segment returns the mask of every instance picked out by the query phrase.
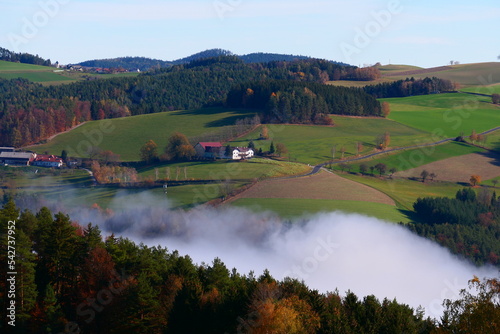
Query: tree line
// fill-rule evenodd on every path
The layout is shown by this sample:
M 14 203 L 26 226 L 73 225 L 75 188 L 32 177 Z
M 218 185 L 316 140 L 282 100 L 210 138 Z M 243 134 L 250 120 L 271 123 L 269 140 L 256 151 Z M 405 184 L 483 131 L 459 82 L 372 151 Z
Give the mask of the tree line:
M 274 123 L 293 123 L 332 124 L 328 114 L 333 114 L 367 116 L 381 116 L 381 105 L 375 98 L 365 93 L 362 89 L 333 86 L 310 82 L 268 81 L 263 82 L 250 82 L 237 85 L 228 93 L 226 103 L 229 107 L 262 109 L 261 118 L 263 122 Z
M 239 58 L 232 56 L 219 57 L 198 60 L 186 65 L 179 65 L 142 74 L 134 78 L 120 78 L 84 81 L 65 85 L 46 87 L 21 79 L 6 80 L 0 79 L 0 139 L 3 145 L 23 146 L 37 142 L 85 121 L 161 112 L 182 109 L 194 109 L 209 106 L 224 106 L 229 92 L 233 87 L 245 82 L 265 82 L 271 80 L 281 80 L 293 86 L 297 82 L 318 83 L 330 80 L 336 70 L 344 70 L 344 66 L 325 61 L 313 59 L 290 62 L 282 61 L 246 64 Z M 373 101 L 364 101 L 360 90 L 346 88 L 335 90 L 318 84 L 314 88 L 315 94 L 323 96 L 326 102 L 332 106 L 330 112 L 353 114 L 358 107 L 364 109 L 361 114 L 368 113 L 379 106 Z M 320 98 L 314 99 L 316 104 L 324 106 Z M 295 103 L 288 97 L 283 100 Z M 336 93 L 341 94 L 336 102 Z
M 418 95 L 425 95 L 456 91 L 456 85 L 452 81 L 435 77 L 431 78 L 427 77 L 423 79 L 416 79 L 412 77 L 404 80 L 400 80 L 393 82 L 382 83 L 375 85 L 369 85 L 364 87 L 365 92 L 372 95 L 377 98 L 385 98 L 404 97 Z
M 12 62 L 17 62 L 21 63 L 37 65 L 46 66 L 51 66 L 51 62 L 50 59 L 45 59 L 37 55 L 26 53 L 17 53 L 4 48 L 0 47 L 0 60 Z
M 468 302 L 477 306 L 472 315 L 466 314 L 474 321 L 467 321 L 450 305 L 446 324 L 424 317 L 422 311 L 388 299 L 380 300 L 373 296 L 359 297 L 349 291 L 342 297 L 338 291 L 325 294 L 309 288 L 302 282 L 293 279 L 275 280 L 267 270 L 257 277 L 252 271 L 247 276 L 230 269 L 217 257 L 211 264 L 196 265 L 190 257 L 160 246 L 150 247 L 135 243 L 128 239 L 111 235 L 104 237 L 98 226 L 91 224 L 81 225 L 62 212 L 54 214 L 45 206 L 36 212 L 22 211 L 9 199 L 0 211 L 1 244 L 0 261 L 7 264 L 7 240 L 9 221 L 15 222 L 16 248 L 15 256 L 17 276 L 15 297 L 9 297 L 4 293 L 0 293 L 0 305 L 5 311 L 15 300 L 16 310 L 15 330 L 20 333 L 182 333 L 352 333 L 451 333 L 462 321 L 469 331 L 478 327 L 481 319 L 489 319 L 489 323 L 498 323 L 494 316 L 498 306 L 490 308 L 499 292 L 491 288 L 496 281 L 480 285 L 489 295 Z M 0 291 L 7 291 L 7 265 L 0 268 Z M 6 331 L 8 326 L 4 319 L 0 325 L 1 331 Z M 113 221 L 113 213 L 108 211 L 109 221 Z M 97 205 L 91 210 L 102 211 Z
M 409 228 L 420 235 L 435 241 L 448 248 L 454 253 L 462 256 L 478 264 L 489 263 L 495 265 L 500 265 L 500 220 L 500 201 L 495 192 L 482 187 L 477 194 L 472 188 L 465 188 L 458 191 L 455 198 L 431 197 L 420 198 L 413 204 L 416 215 L 416 222 L 409 224 Z

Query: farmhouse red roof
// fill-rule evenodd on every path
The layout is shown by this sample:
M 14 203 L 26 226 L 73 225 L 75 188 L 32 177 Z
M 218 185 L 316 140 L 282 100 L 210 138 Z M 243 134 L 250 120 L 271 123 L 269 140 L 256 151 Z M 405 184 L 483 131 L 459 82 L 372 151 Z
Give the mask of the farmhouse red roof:
M 35 161 L 50 162 L 62 162 L 62 159 L 57 157 L 53 155 L 37 155 Z

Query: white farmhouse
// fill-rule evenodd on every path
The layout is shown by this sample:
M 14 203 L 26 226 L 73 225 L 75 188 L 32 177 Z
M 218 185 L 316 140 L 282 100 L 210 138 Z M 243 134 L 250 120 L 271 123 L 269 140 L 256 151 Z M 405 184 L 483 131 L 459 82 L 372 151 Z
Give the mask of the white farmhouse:
M 233 155 L 232 159 L 235 160 L 243 160 L 252 158 L 254 155 L 254 150 L 250 148 L 247 148 L 237 147 L 233 149 Z

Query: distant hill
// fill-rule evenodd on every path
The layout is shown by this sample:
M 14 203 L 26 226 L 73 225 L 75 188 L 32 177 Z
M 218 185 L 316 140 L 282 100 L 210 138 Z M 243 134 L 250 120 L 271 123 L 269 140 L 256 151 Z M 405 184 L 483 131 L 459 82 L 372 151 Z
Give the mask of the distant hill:
M 196 60 L 207 58 L 211 58 L 223 56 L 230 56 L 234 55 L 231 51 L 220 49 L 209 49 L 211 50 L 206 50 L 192 55 L 187 57 L 172 61 L 172 65 L 177 65 L 186 64 Z
M 291 55 L 271 53 L 253 53 L 245 55 L 235 55 L 230 51 L 222 49 L 210 49 L 182 58 L 172 61 L 166 61 L 142 57 L 124 57 L 109 59 L 92 60 L 79 63 L 78 65 L 90 67 L 115 68 L 121 67 L 130 71 L 134 71 L 138 69 L 144 71 L 157 67 L 163 68 L 177 65 L 187 64 L 193 61 L 208 58 L 213 58 L 223 56 L 236 56 L 243 60 L 246 63 L 264 63 L 274 61 L 290 61 L 308 59 L 312 59 L 311 57 L 296 55 Z M 349 65 L 343 63 L 332 61 L 332 63 L 340 65 Z
M 91 60 L 82 62 L 77 65 L 89 67 L 104 68 L 119 68 L 121 67 L 127 70 L 132 71 L 140 70 L 143 71 L 153 68 L 158 67 L 162 68 L 171 66 L 173 64 L 171 62 L 143 57 L 118 57 L 120 58 L 107 59 Z
M 27 64 L 46 66 L 51 66 L 51 62 L 50 59 L 45 59 L 37 55 L 26 53 L 17 53 L 4 48 L 0 47 L 0 60 L 11 62 Z

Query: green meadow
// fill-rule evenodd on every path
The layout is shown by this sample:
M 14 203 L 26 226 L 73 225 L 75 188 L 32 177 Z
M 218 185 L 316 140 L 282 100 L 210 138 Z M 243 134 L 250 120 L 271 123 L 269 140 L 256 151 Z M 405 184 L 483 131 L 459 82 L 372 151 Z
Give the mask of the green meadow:
M 54 72 L 55 68 L 51 67 L 42 66 L 27 64 L 16 63 L 4 61 L 0 61 L 0 78 L 6 79 L 10 79 L 23 78 L 31 81 L 40 83 L 72 81 L 73 79 L 67 77 L 57 72 Z
M 457 184 L 446 182 L 429 182 L 423 183 L 419 181 L 415 181 L 406 179 L 383 179 L 376 177 L 366 176 L 362 176 L 351 174 L 338 174 L 350 180 L 364 184 L 376 189 L 390 196 L 397 204 L 400 209 L 411 211 L 413 210 L 413 203 L 420 197 L 454 197 L 457 191 L 464 187 Z
M 122 161 L 140 161 L 140 149 L 148 140 L 153 139 L 157 144 L 160 155 L 167 143 L 168 137 L 174 132 L 178 131 L 189 137 L 193 136 L 208 135 L 220 132 L 223 127 L 234 124 L 237 119 L 254 116 L 254 112 L 246 110 L 232 110 L 220 108 L 209 108 L 197 110 L 168 112 L 105 120 L 88 122 L 69 132 L 58 135 L 46 144 L 30 147 L 30 149 L 40 152 L 48 152 L 52 154 L 60 154 L 62 150 L 66 149 L 70 156 L 85 157 L 89 146 L 97 146 L 104 150 L 110 150 L 119 155 Z
M 254 158 L 246 161 L 221 160 L 213 161 L 197 161 L 177 163 L 163 163 L 156 165 L 137 168 L 139 176 L 145 179 L 155 179 L 158 172 L 158 179 L 183 180 L 236 180 L 251 181 L 255 179 L 261 179 L 265 178 L 304 174 L 312 169 L 307 166 L 302 164 L 271 160 L 267 159 Z
M 460 91 L 478 94 L 492 95 L 493 94 L 500 94 L 500 84 L 493 84 L 495 85 L 491 85 L 472 87 L 468 87 L 461 89 L 460 90 Z
M 321 213 L 337 211 L 345 213 L 356 213 L 377 218 L 391 222 L 409 222 L 409 217 L 396 207 L 391 205 L 371 202 L 366 202 L 339 200 L 313 199 L 298 199 L 264 198 L 243 198 L 238 199 L 231 203 L 232 206 L 242 207 L 255 212 L 269 211 L 274 212 L 282 217 L 291 219 Z
M 374 142 L 376 137 L 388 132 L 391 134 L 391 146 L 402 146 L 413 145 L 415 141 L 428 141 L 429 136 L 426 132 L 389 120 L 381 118 L 357 118 L 333 116 L 335 126 L 331 127 L 321 126 L 293 125 L 267 125 L 269 133 L 269 140 L 259 140 L 261 128 L 239 139 L 230 143 L 235 146 L 245 146 L 253 139 L 257 149 L 262 148 L 263 152 L 269 150 L 271 142 L 284 144 L 288 150 L 285 158 L 295 161 L 312 164 L 318 164 L 332 159 L 332 147 L 337 146 L 336 158 L 340 157 L 341 148 L 345 147 L 345 158 L 356 156 L 357 141 L 364 145 L 363 154 L 372 153 L 375 146 Z
M 401 151 L 391 152 L 351 163 L 347 163 L 353 172 L 358 172 L 361 164 L 365 164 L 369 166 L 374 166 L 375 164 L 382 163 L 386 165 L 388 170 L 395 167 L 398 171 L 402 171 L 414 168 L 437 161 L 453 157 L 474 153 L 484 152 L 486 150 L 464 143 L 454 142 L 450 142 L 444 144 Z M 336 165 L 332 165 L 332 168 L 337 171 L 342 170 L 337 163 Z
M 461 134 L 470 135 L 473 129 L 479 133 L 493 128 L 500 125 L 500 109 L 491 103 L 490 97 L 472 95 L 463 93 L 448 93 L 423 96 L 417 96 L 402 98 L 383 99 L 382 101 L 386 101 L 390 103 L 391 111 L 389 118 L 398 122 L 429 133 L 432 133 L 434 138 L 450 138 L 459 136 Z
M 170 206 L 174 208 L 187 208 L 220 197 L 222 193 L 222 184 L 218 183 L 208 184 L 173 186 L 169 187 L 167 197 L 162 188 L 144 189 L 126 189 L 115 187 L 99 186 L 93 187 L 89 174 L 83 170 L 55 170 L 46 168 L 30 167 L 0 167 L 0 180 L 5 190 L 0 190 L 10 194 L 14 193 L 34 195 L 39 198 L 55 201 L 68 207 L 77 206 L 83 206 L 90 207 L 95 203 L 104 208 L 120 209 L 127 203 L 134 203 L 139 195 L 161 201 L 168 198 Z M 234 187 L 241 187 L 244 182 L 235 182 Z

